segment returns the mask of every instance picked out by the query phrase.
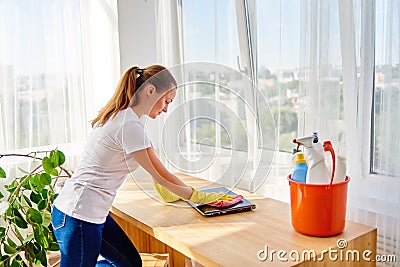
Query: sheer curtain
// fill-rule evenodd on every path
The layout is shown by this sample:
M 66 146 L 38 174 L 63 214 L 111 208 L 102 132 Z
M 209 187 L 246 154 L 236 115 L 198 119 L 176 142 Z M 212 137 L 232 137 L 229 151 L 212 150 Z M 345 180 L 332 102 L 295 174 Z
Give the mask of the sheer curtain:
M 302 1 L 300 7 L 300 55 L 299 84 L 299 135 L 308 135 L 314 131 L 318 132 L 322 140 L 330 139 L 337 149 L 343 149 L 342 143 L 343 129 L 343 115 L 340 111 L 340 106 L 342 101 L 342 87 L 341 83 L 342 73 L 341 51 L 340 40 L 340 28 L 338 12 L 338 1 Z
M 360 57 L 357 57 L 357 64 L 360 71 L 357 95 L 358 102 L 357 111 L 357 123 L 356 136 L 351 139 L 352 145 L 359 154 L 356 161 L 350 166 L 353 171 L 353 180 L 350 185 L 349 218 L 356 221 L 378 227 L 378 254 L 400 256 L 400 185 L 400 170 L 397 162 L 400 156 L 399 137 L 399 82 L 399 52 L 400 24 L 399 19 L 400 5 L 398 1 L 381 1 L 369 0 L 367 1 L 353 1 L 356 44 L 360 49 Z M 396 263 L 386 263 L 386 266 L 396 266 Z
M 259 175 L 257 179 L 251 179 L 259 166 L 262 151 L 257 148 L 258 142 L 256 135 L 262 132 L 257 128 L 256 101 L 257 89 L 253 82 L 256 76 L 256 59 L 253 48 L 255 44 L 252 40 L 250 24 L 246 14 L 255 7 L 244 1 L 226 1 L 210 0 L 201 2 L 190 0 L 182 1 L 160 1 L 157 6 L 158 18 L 159 57 L 161 62 L 171 69 L 177 68 L 182 84 L 177 91 L 178 95 L 165 119 L 169 122 L 159 126 L 158 132 L 171 130 L 170 136 L 179 136 L 171 142 L 170 138 L 160 141 L 160 150 L 171 167 L 208 179 L 229 185 L 235 184 L 248 189 L 258 187 L 253 183 L 260 184 L 268 171 L 268 164 L 260 164 L 267 169 Z M 271 128 L 272 117 L 265 112 L 264 120 L 273 144 L 275 134 L 273 126 Z M 268 105 L 262 105 L 261 109 L 268 110 Z M 271 153 L 265 156 L 270 160 Z M 181 129 L 177 133 L 172 129 Z
M 81 44 L 80 40 L 79 1 L 44 2 L 22 1 L 2 1 L 0 9 L 1 14 L 0 43 L 0 88 L 2 129 L 0 129 L 2 144 L 1 150 L 10 150 L 77 141 L 86 134 L 85 122 L 79 119 L 86 115 L 84 104 L 86 100 L 82 88 Z
M 377 227 L 378 231 L 378 254 L 391 255 L 400 255 L 400 226 L 399 222 L 400 208 L 400 185 L 398 164 L 393 162 L 399 160 L 399 138 L 398 129 L 399 97 L 398 75 L 399 63 L 399 1 L 354 1 L 341 0 L 337 1 L 301 1 L 300 64 L 299 132 L 305 134 L 315 131 L 319 132 L 322 138 L 332 140 L 337 153 L 347 157 L 348 173 L 350 177 L 347 219 Z M 386 263 L 386 266 L 395 266 L 395 263 Z
M 69 145 L 80 150 L 88 132 L 89 122 L 113 91 L 119 76 L 118 29 L 115 1 L 36 1 L 24 0 L 22 1 L 0 1 L 0 106 L 1 110 L 0 123 L 0 150 L 5 151 L 24 149 L 30 150 L 45 146 L 53 148 L 58 145 Z

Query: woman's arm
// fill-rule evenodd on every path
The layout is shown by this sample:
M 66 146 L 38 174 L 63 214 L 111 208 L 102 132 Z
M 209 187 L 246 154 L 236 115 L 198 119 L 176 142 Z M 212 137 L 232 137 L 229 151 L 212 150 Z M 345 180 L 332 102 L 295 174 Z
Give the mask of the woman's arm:
M 132 154 L 135 160 L 152 176 L 155 181 L 168 189 L 172 192 L 180 196 L 185 199 L 190 199 L 192 192 L 192 188 L 188 186 L 184 183 L 177 177 L 168 171 L 158 158 L 154 151 L 153 147 L 148 148 L 134 152 Z

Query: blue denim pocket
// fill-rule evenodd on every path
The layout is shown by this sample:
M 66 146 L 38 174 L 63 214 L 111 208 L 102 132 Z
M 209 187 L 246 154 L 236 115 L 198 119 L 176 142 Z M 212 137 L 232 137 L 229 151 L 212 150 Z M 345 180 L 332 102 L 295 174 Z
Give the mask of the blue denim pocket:
M 57 230 L 65 226 L 66 221 L 66 217 L 67 215 L 62 212 L 55 207 L 53 207 L 52 216 L 52 220 L 53 230 Z

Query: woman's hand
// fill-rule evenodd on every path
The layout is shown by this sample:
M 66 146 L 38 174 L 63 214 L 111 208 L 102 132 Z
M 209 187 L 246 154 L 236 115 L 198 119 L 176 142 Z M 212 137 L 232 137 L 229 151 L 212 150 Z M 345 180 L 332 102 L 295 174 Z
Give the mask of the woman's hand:
M 218 202 L 223 201 L 229 201 L 233 200 L 234 197 L 228 194 L 215 193 L 215 192 L 208 193 L 199 191 L 193 188 L 192 187 L 193 192 L 191 197 L 189 201 L 200 204 L 206 204 Z M 153 184 L 154 187 L 161 198 L 164 202 L 168 203 L 177 201 L 181 199 L 182 198 L 173 193 L 161 185 L 156 183 L 157 184 Z
M 180 200 L 181 198 L 177 195 L 167 189 L 161 185 L 156 183 L 157 184 L 153 184 L 154 187 L 157 192 L 163 201 L 167 203 L 174 202 Z
M 230 201 L 234 199 L 234 197 L 228 194 L 224 194 L 212 192 L 207 193 L 205 192 L 199 191 L 193 188 L 192 187 L 193 192 L 189 200 L 189 201 L 200 204 L 206 204 L 218 202 L 223 201 Z

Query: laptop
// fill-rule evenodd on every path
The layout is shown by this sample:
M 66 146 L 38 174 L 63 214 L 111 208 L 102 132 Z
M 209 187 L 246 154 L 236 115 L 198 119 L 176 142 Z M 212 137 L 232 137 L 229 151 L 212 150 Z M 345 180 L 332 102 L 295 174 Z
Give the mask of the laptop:
M 206 204 L 200 204 L 194 203 L 189 201 L 188 203 L 196 210 L 201 214 L 204 216 L 213 216 L 234 213 L 248 211 L 250 211 L 256 208 L 255 204 L 243 198 L 241 201 L 236 204 L 232 206 L 226 207 L 216 207 L 210 206 Z M 234 196 L 236 194 L 225 187 L 216 187 L 218 188 L 213 188 L 201 190 L 201 191 L 206 192 L 214 192 L 218 193 L 223 192 Z

